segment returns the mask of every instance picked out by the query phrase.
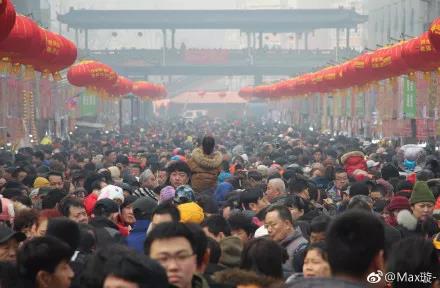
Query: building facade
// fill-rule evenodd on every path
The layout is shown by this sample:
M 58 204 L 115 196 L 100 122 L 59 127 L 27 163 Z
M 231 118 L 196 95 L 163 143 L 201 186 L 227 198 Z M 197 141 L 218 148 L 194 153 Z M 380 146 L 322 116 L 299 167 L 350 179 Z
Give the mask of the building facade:
M 381 46 L 396 42 L 400 40 L 415 37 L 427 30 L 432 20 L 440 15 L 440 0 L 370 0 L 365 2 L 365 10 L 369 16 L 368 27 L 367 47 L 370 49 L 376 49 Z

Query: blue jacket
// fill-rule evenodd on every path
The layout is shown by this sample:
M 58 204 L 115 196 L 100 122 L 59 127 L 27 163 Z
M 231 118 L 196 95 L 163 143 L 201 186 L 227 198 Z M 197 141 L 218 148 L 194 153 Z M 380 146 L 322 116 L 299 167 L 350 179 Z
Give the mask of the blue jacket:
M 217 202 L 217 203 L 225 201 L 226 196 L 233 190 L 233 186 L 229 183 L 227 182 L 223 182 L 217 186 L 215 191 L 214 194 L 215 199 Z
M 126 239 L 126 241 L 129 247 L 141 253 L 144 253 L 144 244 L 146 237 L 146 233 L 148 228 L 150 224 L 150 220 L 139 220 L 134 223 L 133 229 L 130 232 L 130 233 Z

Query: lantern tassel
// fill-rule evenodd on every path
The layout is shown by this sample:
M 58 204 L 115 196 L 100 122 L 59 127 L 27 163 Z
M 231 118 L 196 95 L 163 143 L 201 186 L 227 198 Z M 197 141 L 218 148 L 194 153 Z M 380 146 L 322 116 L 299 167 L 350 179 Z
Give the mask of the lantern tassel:
M 62 80 L 62 76 L 61 75 L 58 71 L 52 74 L 54 81 L 58 82 Z

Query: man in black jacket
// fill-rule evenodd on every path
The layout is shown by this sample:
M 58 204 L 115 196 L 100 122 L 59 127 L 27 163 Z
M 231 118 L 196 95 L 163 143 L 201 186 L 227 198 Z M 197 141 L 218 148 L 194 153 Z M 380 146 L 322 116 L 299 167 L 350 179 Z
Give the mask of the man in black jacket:
M 114 244 L 125 244 L 125 240 L 120 233 L 116 224 L 116 220 L 119 213 L 119 208 L 118 204 L 114 201 L 110 199 L 102 199 L 97 202 L 93 211 L 93 218 L 89 224 L 95 227 L 96 233 L 97 247 L 101 247 Z

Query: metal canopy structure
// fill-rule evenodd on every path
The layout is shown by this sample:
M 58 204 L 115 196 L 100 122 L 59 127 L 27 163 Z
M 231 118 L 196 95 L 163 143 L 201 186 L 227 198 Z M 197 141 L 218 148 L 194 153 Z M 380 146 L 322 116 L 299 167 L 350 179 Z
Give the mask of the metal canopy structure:
M 78 10 L 72 9 L 66 14 L 57 16 L 61 23 L 67 24 L 70 28 L 90 30 L 97 29 L 169 29 L 173 30 L 184 29 L 202 30 L 229 29 L 238 29 L 245 32 L 283 33 L 292 32 L 300 32 L 326 28 L 356 28 L 357 25 L 367 21 L 368 16 L 361 15 L 351 9 L 311 9 L 277 10 L 272 9 L 256 10 Z

